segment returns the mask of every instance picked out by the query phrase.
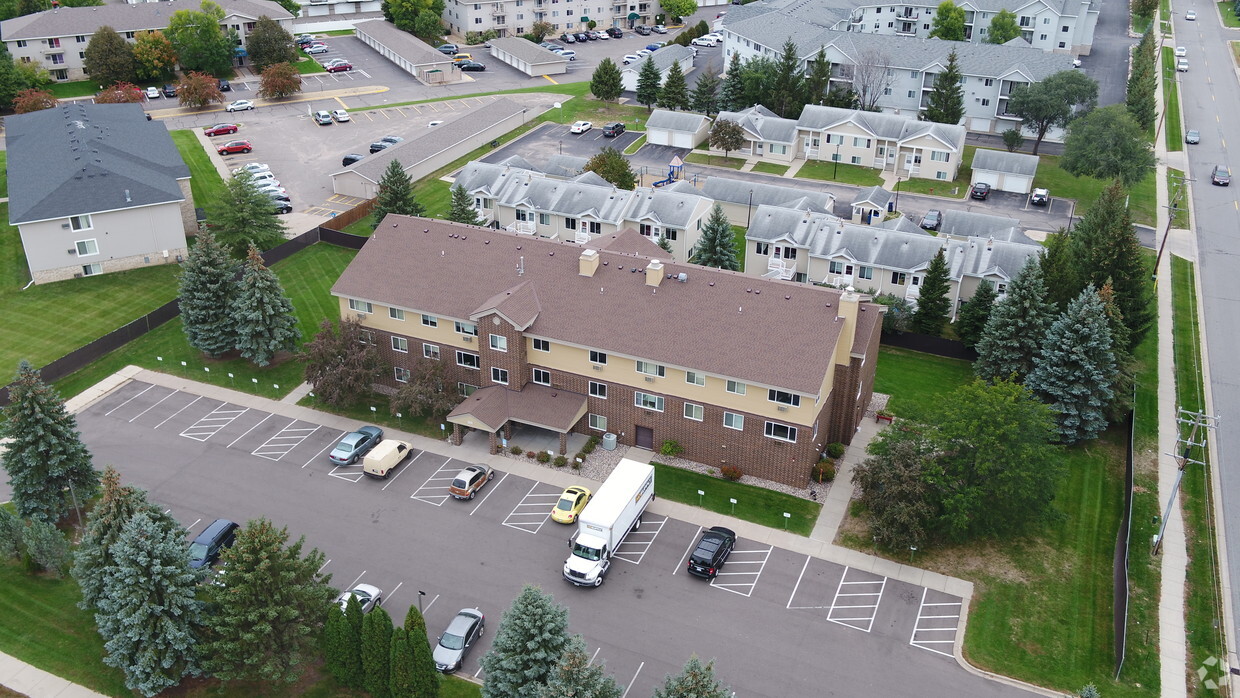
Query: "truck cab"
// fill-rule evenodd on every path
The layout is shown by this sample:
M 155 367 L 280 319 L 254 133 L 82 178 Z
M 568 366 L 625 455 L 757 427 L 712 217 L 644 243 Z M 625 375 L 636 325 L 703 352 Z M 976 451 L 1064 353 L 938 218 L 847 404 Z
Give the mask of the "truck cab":
M 602 584 L 611 564 L 611 558 L 628 533 L 640 526 L 642 513 L 654 496 L 654 468 L 650 465 L 623 458 L 579 515 L 577 532 L 568 542 L 571 552 L 563 566 L 562 574 L 565 580 L 575 585 L 596 587 Z

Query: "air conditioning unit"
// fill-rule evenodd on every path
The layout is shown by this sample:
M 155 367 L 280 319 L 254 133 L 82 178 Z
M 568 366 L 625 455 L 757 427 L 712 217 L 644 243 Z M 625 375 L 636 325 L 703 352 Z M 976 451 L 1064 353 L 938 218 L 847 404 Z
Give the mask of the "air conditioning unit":
M 74 273 L 73 276 L 73 278 L 82 278 L 83 274 L 81 273 Z
M 650 376 L 645 376 L 645 381 L 649 383 L 653 383 L 654 382 L 654 378 Z
M 470 335 L 464 335 L 463 338 L 466 343 L 471 343 L 474 341 L 474 337 Z
M 603 367 L 601 365 L 595 364 L 593 365 L 592 366 L 593 370 L 598 371 L 602 371 Z
M 778 411 L 785 412 L 788 410 L 788 406 L 780 405 L 776 407 Z
M 75 248 L 71 248 L 67 250 L 67 254 L 74 255 L 76 254 L 76 250 Z

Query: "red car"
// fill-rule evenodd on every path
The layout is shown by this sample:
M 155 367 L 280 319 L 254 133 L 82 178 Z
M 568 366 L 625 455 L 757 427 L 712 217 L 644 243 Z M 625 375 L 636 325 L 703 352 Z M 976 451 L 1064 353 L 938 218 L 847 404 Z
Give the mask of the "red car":
M 218 147 L 218 153 L 221 155 L 240 153 L 250 153 L 253 147 L 249 141 L 241 140 L 237 140 L 226 143 Z
M 238 125 L 223 123 L 208 127 L 204 127 L 205 136 L 214 136 L 232 134 L 238 132 Z
M 340 63 L 338 64 L 330 65 L 326 67 L 326 71 L 330 73 L 350 71 L 352 69 L 352 65 L 348 63 Z

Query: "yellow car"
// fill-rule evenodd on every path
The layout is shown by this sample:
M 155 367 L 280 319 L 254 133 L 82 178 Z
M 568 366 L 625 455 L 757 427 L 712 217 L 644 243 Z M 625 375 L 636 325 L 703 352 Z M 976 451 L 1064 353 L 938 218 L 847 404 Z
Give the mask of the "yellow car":
M 571 486 L 564 491 L 551 514 L 551 518 L 558 523 L 571 524 L 575 522 L 577 517 L 585 507 L 592 496 L 590 489 L 579 486 Z

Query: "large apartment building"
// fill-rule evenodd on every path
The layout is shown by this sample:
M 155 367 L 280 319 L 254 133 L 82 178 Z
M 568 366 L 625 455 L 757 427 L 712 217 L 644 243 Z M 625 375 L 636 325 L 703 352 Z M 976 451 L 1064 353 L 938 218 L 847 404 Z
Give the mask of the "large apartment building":
M 534 22 L 549 22 L 557 32 L 587 30 L 589 22 L 594 21 L 598 28 L 616 27 L 631 28 L 638 24 L 654 24 L 654 16 L 662 12 L 657 0 L 490 0 L 483 2 L 470 2 L 466 0 L 448 0 L 442 15 L 444 22 L 456 33 L 496 31 L 500 37 L 519 36 L 528 32 Z M 726 4 L 725 0 L 708 0 L 700 5 Z
M 616 434 L 619 443 L 657 450 L 665 441 L 677 441 L 687 458 L 715 467 L 734 466 L 749 474 L 801 487 L 808 483 L 810 469 L 829 442 L 850 442 L 872 393 L 883 307 L 856 293 L 659 260 L 660 249 L 630 228 L 580 245 L 441 221 L 389 215 L 333 286 L 342 317 L 358 317 L 392 370 L 382 386 L 395 391 L 423 361 L 439 362 L 463 401 L 448 417 L 457 444 L 469 428 L 488 433 L 493 453 L 511 422 L 558 432 L 562 449 L 568 433 Z

